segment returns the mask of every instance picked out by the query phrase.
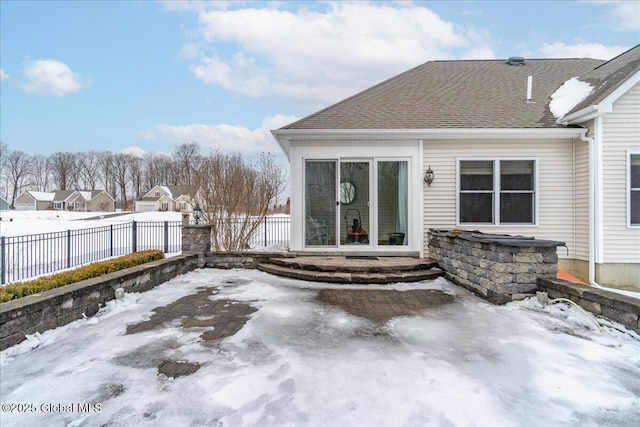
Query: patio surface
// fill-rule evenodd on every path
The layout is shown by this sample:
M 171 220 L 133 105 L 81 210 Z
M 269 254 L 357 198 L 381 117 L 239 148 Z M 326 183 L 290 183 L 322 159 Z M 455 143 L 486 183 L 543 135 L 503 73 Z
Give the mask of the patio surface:
M 126 294 L 124 300 L 110 302 L 98 315 L 37 335 L 0 353 L 1 426 L 43 425 L 78 426 L 163 425 L 264 426 L 393 426 L 397 425 L 478 426 L 511 425 L 624 426 L 640 424 L 640 336 L 604 319 L 605 333 L 599 333 L 576 309 L 558 304 L 542 309 L 533 299 L 495 307 L 441 278 L 429 281 L 375 286 L 330 285 L 278 278 L 259 271 L 202 269 L 179 277 L 143 294 Z M 19 412 L 17 404 L 30 405 Z

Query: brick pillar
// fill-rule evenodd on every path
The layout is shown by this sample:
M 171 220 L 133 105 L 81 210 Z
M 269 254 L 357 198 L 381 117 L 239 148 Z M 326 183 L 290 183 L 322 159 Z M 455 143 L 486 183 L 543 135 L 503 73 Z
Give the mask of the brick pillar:
M 211 251 L 211 226 L 207 225 L 182 225 L 182 252 L 194 252 L 198 254 L 198 267 L 202 268 L 204 265 L 204 254 Z

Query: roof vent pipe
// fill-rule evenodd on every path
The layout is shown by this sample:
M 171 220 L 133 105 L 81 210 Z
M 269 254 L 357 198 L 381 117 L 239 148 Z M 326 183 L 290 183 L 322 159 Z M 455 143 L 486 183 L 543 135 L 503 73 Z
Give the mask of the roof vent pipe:
M 527 89 L 526 102 L 529 103 L 533 103 L 532 98 L 532 76 L 528 76 L 527 83 Z
M 507 62 L 508 65 L 521 66 L 525 65 L 525 58 L 521 57 L 509 57 L 506 62 Z

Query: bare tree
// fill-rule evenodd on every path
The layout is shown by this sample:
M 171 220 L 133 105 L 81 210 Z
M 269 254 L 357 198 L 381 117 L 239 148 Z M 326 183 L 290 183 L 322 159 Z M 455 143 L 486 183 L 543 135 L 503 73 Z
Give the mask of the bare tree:
M 76 176 L 75 171 L 76 166 L 75 161 L 75 154 L 64 152 L 56 152 L 49 157 L 49 158 L 53 179 L 57 189 L 62 190 L 73 189 L 77 188 L 77 182 L 73 182 Z
M 28 180 L 31 174 L 33 163 L 32 157 L 28 154 L 18 150 L 13 151 L 9 151 L 6 160 L 6 168 L 8 181 L 8 185 L 11 189 L 11 198 L 10 205 L 11 209 L 15 208 L 14 204 L 19 192 L 20 192 L 29 184 Z
M 98 152 L 98 161 L 99 181 L 107 193 L 109 193 L 114 199 L 117 197 L 115 180 L 113 170 L 113 154 L 109 151 Z
M 258 162 L 251 164 L 245 162 L 240 154 L 229 155 L 216 151 L 203 158 L 194 176 L 197 192 L 192 199 L 201 207 L 204 221 L 212 226 L 212 243 L 215 250 L 239 251 L 247 248 L 249 239 L 264 219 L 270 206 L 277 201 L 280 192 L 284 186 L 285 178 L 284 171 L 267 155 L 263 155 Z
M 178 179 L 175 185 L 192 185 L 194 171 L 197 170 L 202 158 L 200 154 L 200 146 L 196 141 L 189 144 L 185 143 L 179 146 L 174 153 L 174 166 L 176 169 Z
M 129 181 L 131 165 L 133 156 L 126 153 L 117 153 L 112 155 L 113 178 L 118 187 L 122 210 L 127 208 L 127 185 Z
M 7 156 L 9 151 L 8 146 L 4 143 L 0 142 L 0 194 L 7 200 L 9 199 L 8 195 L 9 187 L 8 183 L 7 160 Z
M 86 189 L 95 190 L 99 182 L 99 172 L 100 152 L 95 151 L 78 153 L 76 161 L 79 174 L 79 184 L 82 189 Z
M 130 173 L 132 192 L 134 200 L 139 198 L 142 192 L 143 174 L 144 174 L 143 163 L 141 158 L 131 154 L 129 167 L 130 169 Z
M 32 172 L 31 170 L 33 188 L 37 191 L 42 191 L 44 192 L 49 190 L 50 184 L 51 175 L 50 162 L 48 157 L 43 155 L 36 155 L 32 157 L 33 163 Z

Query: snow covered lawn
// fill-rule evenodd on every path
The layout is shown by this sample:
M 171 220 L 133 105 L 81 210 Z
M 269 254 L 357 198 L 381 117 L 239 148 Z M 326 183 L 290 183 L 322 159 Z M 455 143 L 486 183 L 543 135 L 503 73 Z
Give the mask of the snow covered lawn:
M 25 425 L 72 426 L 171 425 L 176 426 L 199 425 L 228 426 L 252 425 L 321 426 L 433 425 L 460 426 L 640 426 L 640 336 L 608 321 L 602 334 L 572 306 L 556 305 L 542 309 L 534 299 L 495 307 L 444 280 L 390 286 L 372 286 L 366 289 L 437 289 L 456 296 L 456 302 L 429 309 L 418 315 L 395 317 L 381 325 L 315 299 L 320 285 L 278 278 L 256 271 L 203 269 L 179 277 L 144 294 L 127 294 L 122 301 L 111 301 L 98 315 L 36 336 L 1 353 L 1 380 L 2 426 Z M 178 321 L 168 322 L 162 328 L 126 335 L 126 327 L 148 319 L 157 309 L 205 287 L 220 288 L 210 299 L 245 302 L 257 309 L 238 333 L 218 341 L 202 341 L 200 328 L 184 329 Z M 158 374 L 157 359 L 197 363 L 201 368 L 191 374 L 173 379 Z M 6 404 L 29 404 L 35 412 L 19 413 Z

